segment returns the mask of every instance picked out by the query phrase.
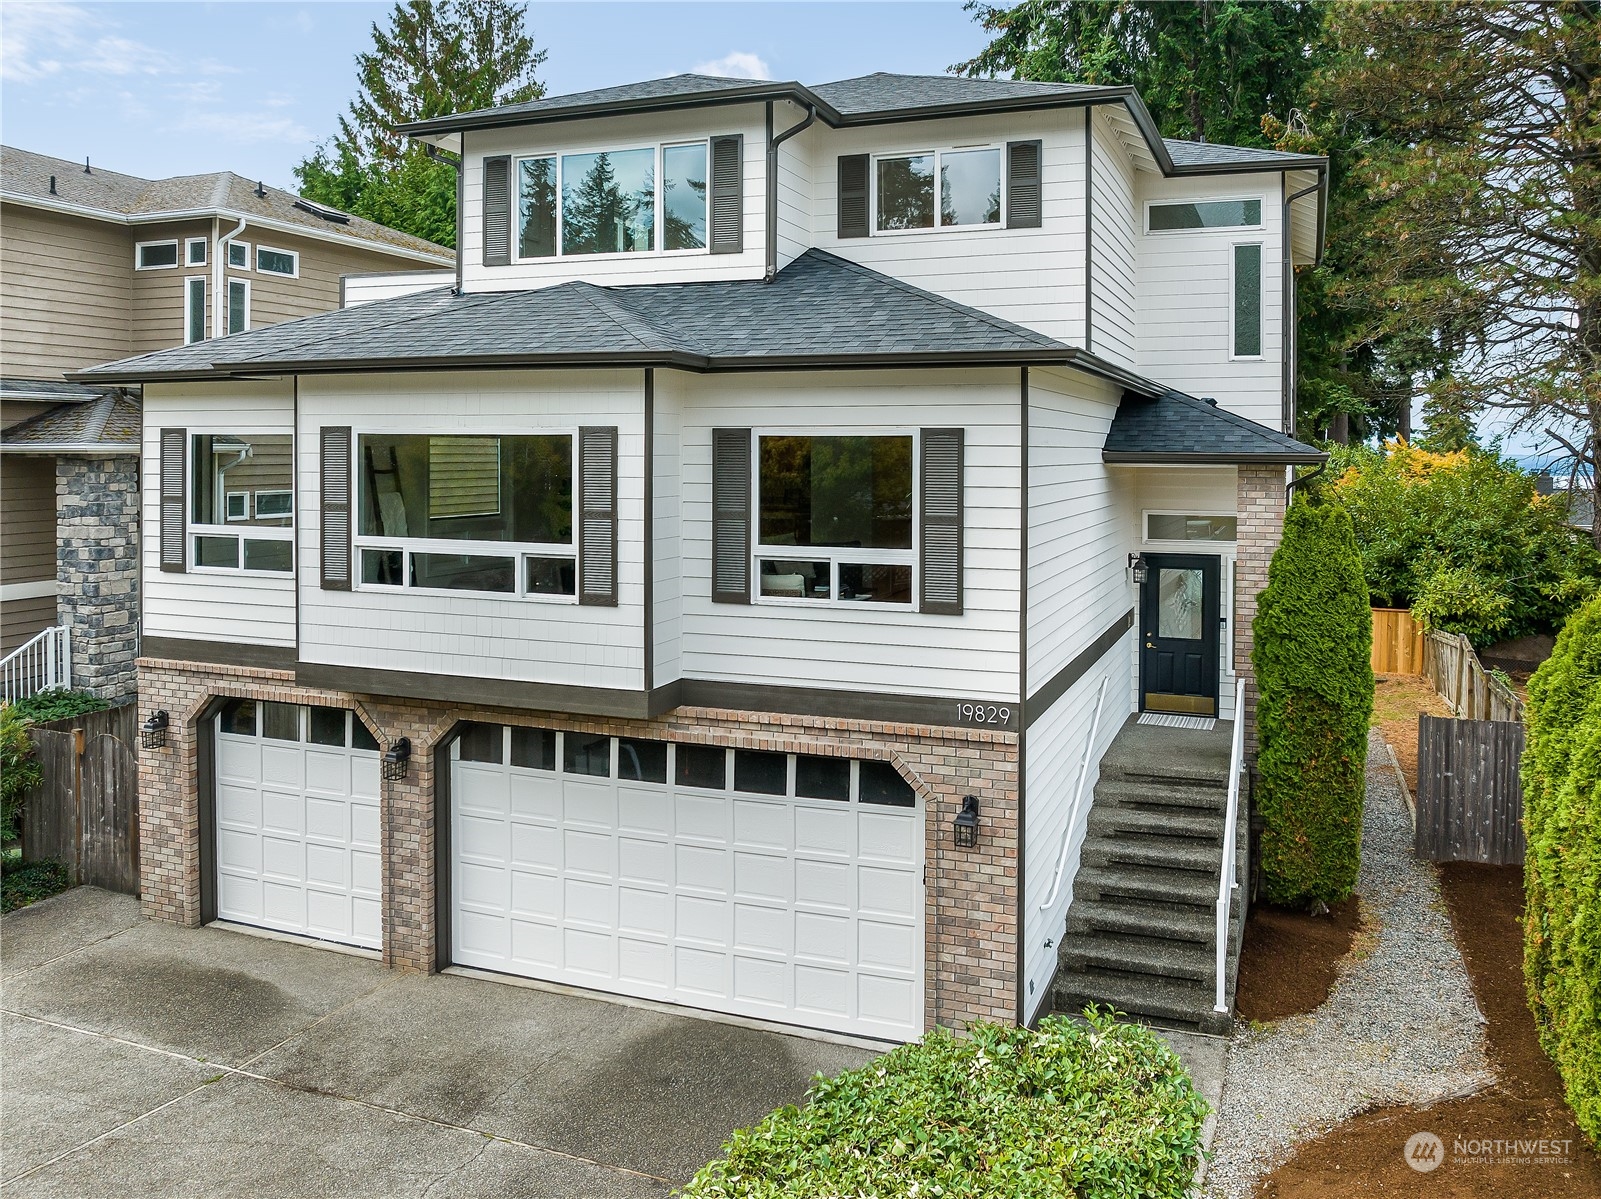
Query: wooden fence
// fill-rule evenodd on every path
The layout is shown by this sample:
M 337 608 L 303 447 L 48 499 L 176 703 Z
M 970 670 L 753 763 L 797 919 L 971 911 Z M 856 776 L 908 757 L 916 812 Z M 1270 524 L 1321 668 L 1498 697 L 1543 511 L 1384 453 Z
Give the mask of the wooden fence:
M 1423 673 L 1424 645 L 1424 634 L 1407 609 L 1386 609 L 1374 608 L 1372 612 L 1373 629 L 1372 648 L 1372 668 L 1376 674 L 1393 674 L 1418 675 Z
M 1519 770 L 1525 739 L 1524 725 L 1512 721 L 1444 718 L 1420 714 L 1418 740 L 1418 787 L 1415 834 L 1415 852 L 1425 860 L 1517 864 L 1524 862 L 1525 842 L 1521 821 L 1522 803 Z
M 67 865 L 72 881 L 137 895 L 138 891 L 138 772 L 134 747 L 137 743 L 137 705 L 129 704 L 119 708 L 41 724 L 30 729 L 42 775 L 41 784 L 25 796 L 21 822 L 23 860 L 55 859 Z
M 1433 682 L 1437 691 L 1458 717 L 1468 720 L 1523 722 L 1524 703 L 1509 687 L 1491 675 L 1483 666 L 1467 638 L 1459 634 L 1431 632 L 1425 635 L 1422 673 Z

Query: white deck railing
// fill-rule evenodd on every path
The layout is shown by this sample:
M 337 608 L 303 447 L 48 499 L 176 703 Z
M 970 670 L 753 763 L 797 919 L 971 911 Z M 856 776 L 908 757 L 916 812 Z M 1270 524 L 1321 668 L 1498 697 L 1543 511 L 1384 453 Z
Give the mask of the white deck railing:
M 1234 709 L 1234 719 L 1222 860 L 1216 914 L 1216 963 L 1215 1012 L 1227 1014 L 1226 981 L 1230 910 L 1234 891 L 1238 886 L 1235 871 L 1238 802 L 1243 764 L 1244 733 L 1246 718 L 1244 700 L 1245 680 L 1242 676 L 1237 682 Z
M 0 701 L 15 702 L 47 689 L 70 687 L 72 678 L 69 630 L 66 626 L 57 626 L 43 631 L 0 660 Z
M 1105 676 L 1101 681 L 1088 738 L 1081 759 L 1072 803 L 1067 822 L 1063 831 L 1061 845 L 1050 892 L 1040 906 L 1041 911 L 1053 907 L 1059 894 L 1069 854 L 1071 840 L 1081 806 L 1090 764 L 1097 738 L 1106 691 L 1110 676 Z

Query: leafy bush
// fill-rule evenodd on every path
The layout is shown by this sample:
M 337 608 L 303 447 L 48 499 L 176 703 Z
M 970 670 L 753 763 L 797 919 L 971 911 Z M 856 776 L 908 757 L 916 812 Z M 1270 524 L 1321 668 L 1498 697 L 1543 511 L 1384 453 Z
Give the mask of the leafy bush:
M 1261 594 L 1253 626 L 1259 739 L 1257 803 L 1265 821 L 1260 850 L 1264 889 L 1268 901 L 1290 905 L 1332 904 L 1348 897 L 1355 885 L 1359 861 L 1368 727 L 1373 705 L 1374 681 L 1371 665 L 1371 614 L 1350 518 L 1342 508 L 1299 501 L 1287 511 L 1283 539 L 1270 564 L 1268 586 Z
M 1601 556 L 1585 536 L 1565 524 L 1565 497 L 1539 497 L 1532 476 L 1491 452 L 1473 447 L 1439 454 L 1399 442 L 1378 451 L 1366 446 L 1330 447 L 1333 457 L 1319 496 L 1345 509 L 1351 516 L 1373 605 L 1411 608 L 1428 627 L 1465 634 L 1477 647 L 1533 633 L 1550 633 L 1601 584 Z
M 16 702 L 15 707 L 19 715 L 32 722 L 41 723 L 68 718 L 107 709 L 109 705 L 103 700 L 88 692 L 58 688 L 40 692 Z
M 1199 1162 L 1201 1127 L 1208 1110 L 1175 1055 L 1151 1031 L 1092 1012 L 1088 1027 L 1050 1015 L 1038 1030 L 977 1024 L 963 1040 L 940 1028 L 853 1071 L 814 1081 L 807 1107 L 781 1107 L 752 1128 L 736 1131 L 724 1146 L 725 1157 L 702 1168 L 683 1193 L 689 1199 L 769 1199 L 780 1196 L 942 1196 L 953 1199 L 1122 1199 L 1184 1196 Z
M 20 851 L 9 851 L 0 862 L 0 913 L 7 913 L 69 889 L 69 877 L 67 869 L 62 863 L 50 860 L 25 863 L 21 862 Z
M 38 765 L 34 758 L 34 747 L 28 732 L 28 724 L 13 704 L 0 704 L 0 843 L 9 843 L 17 839 L 16 821 L 20 814 L 23 797 L 27 791 L 39 784 L 41 777 Z
M 1531 677 L 1526 718 L 1528 740 L 1522 766 L 1526 855 L 1525 973 L 1529 999 L 1544 1049 L 1556 1065 L 1579 1126 L 1591 1140 L 1601 1145 L 1601 600 L 1600 596 L 1571 617 L 1558 638 L 1552 655 Z

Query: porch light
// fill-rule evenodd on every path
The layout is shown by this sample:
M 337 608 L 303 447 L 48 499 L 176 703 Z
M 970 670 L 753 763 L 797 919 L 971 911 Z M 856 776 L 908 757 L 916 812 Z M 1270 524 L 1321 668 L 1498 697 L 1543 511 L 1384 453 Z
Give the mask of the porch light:
M 1136 586 L 1143 586 L 1147 578 L 1148 567 L 1143 554 L 1129 554 L 1128 559 L 1128 565 L 1131 572 L 1133 581 Z
M 953 821 L 954 844 L 959 848 L 971 848 L 977 845 L 979 815 L 977 796 L 969 795 L 964 797 L 962 809 Z
M 395 741 L 385 753 L 382 760 L 382 779 L 389 781 L 401 780 L 407 777 L 411 752 L 411 745 L 409 738 L 402 736 Z
M 169 721 L 168 711 L 159 709 L 146 718 L 140 729 L 140 743 L 142 748 L 149 749 L 165 748 Z

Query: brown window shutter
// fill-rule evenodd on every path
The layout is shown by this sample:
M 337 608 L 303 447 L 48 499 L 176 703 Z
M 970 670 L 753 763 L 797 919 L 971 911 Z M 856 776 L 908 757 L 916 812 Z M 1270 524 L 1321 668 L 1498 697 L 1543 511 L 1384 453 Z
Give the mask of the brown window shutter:
M 182 429 L 162 429 L 160 433 L 160 569 L 169 572 L 184 572 L 186 568 L 186 431 Z
M 1042 141 L 1035 140 L 1007 143 L 1007 228 L 1037 228 L 1042 226 Z
M 618 451 L 618 429 L 614 427 L 581 427 L 579 431 L 579 603 L 585 605 L 616 606 L 618 602 L 617 564 L 618 548 L 617 485 Z
M 963 429 L 926 429 L 921 431 L 920 494 L 920 612 L 960 616 L 963 611 Z
M 323 427 L 320 431 L 320 506 L 321 588 L 328 590 L 350 590 L 352 585 L 352 500 L 351 457 L 352 429 L 347 427 Z
M 870 169 L 870 156 L 866 154 L 838 156 L 837 236 L 842 239 L 867 237 L 870 233 L 869 191 Z
M 485 157 L 483 161 L 483 201 L 482 242 L 484 266 L 504 266 L 510 264 L 512 203 L 511 198 L 511 160 L 508 155 Z
M 748 604 L 750 600 L 751 548 L 751 431 L 747 429 L 714 429 L 713 434 L 712 492 L 712 598 L 714 602 Z
M 742 135 L 712 136 L 711 143 L 710 252 L 714 254 L 739 253 L 743 248 L 743 182 Z

